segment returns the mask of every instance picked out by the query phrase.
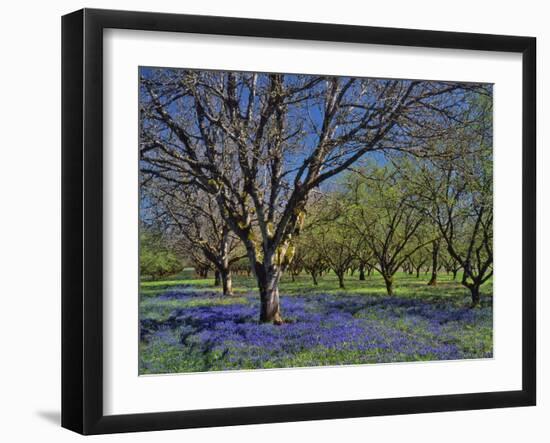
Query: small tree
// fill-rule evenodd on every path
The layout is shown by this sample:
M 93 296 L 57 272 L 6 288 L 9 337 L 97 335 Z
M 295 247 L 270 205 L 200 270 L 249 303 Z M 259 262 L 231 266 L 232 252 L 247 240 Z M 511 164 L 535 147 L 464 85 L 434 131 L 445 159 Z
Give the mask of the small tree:
M 351 218 L 356 228 L 362 235 L 365 241 L 376 260 L 375 269 L 383 276 L 388 295 L 393 295 L 394 275 L 403 265 L 412 256 L 419 250 L 432 242 L 433 238 L 426 239 L 422 242 L 415 241 L 415 236 L 424 221 L 420 212 L 416 209 L 417 197 L 401 174 L 399 169 L 389 164 L 382 167 L 372 165 L 358 172 L 351 173 L 347 178 L 346 182 L 348 187 L 348 203 L 352 214 Z M 404 161 L 399 168 L 411 168 Z
M 353 238 L 350 231 L 346 229 L 345 224 L 337 222 L 332 224 L 321 227 L 318 232 L 318 245 L 322 254 L 323 260 L 334 272 L 338 279 L 340 289 L 345 289 L 344 277 L 346 272 L 350 267 L 355 257 L 354 252 L 356 248 L 356 239 Z
M 140 235 L 140 276 L 148 276 L 154 280 L 158 280 L 166 276 L 180 272 L 183 268 L 182 263 L 175 254 L 166 248 L 162 243 L 160 236 L 149 232 L 142 232 Z
M 442 262 L 445 269 L 448 274 L 451 273 L 453 280 L 456 280 L 458 272 L 462 268 L 459 262 L 449 254 L 446 248 L 443 248 L 443 253 L 441 257 Z
M 428 262 L 431 257 L 430 251 L 427 247 L 423 247 L 414 252 L 409 258 L 409 261 L 417 279 L 420 277 L 420 273 L 423 268 Z M 425 237 L 421 237 L 417 236 L 416 242 L 422 242 Z
M 476 122 L 453 136 L 432 146 L 432 151 L 441 155 L 433 155 L 431 162 L 424 162 L 420 167 L 419 173 L 410 177 L 410 181 L 416 181 L 419 191 L 424 199 L 423 210 L 426 216 L 430 217 L 438 228 L 450 256 L 463 271 L 461 284 L 470 290 L 472 308 L 480 304 L 480 287 L 493 276 L 493 194 L 492 143 L 492 102 L 486 98 L 476 100 L 467 110 L 470 119 Z
M 210 269 L 214 270 L 216 278 L 222 286 L 223 295 L 232 295 L 232 285 L 231 264 L 246 256 L 239 240 L 231 231 L 228 225 L 221 216 L 217 203 L 211 195 L 189 185 L 184 195 L 174 191 L 174 184 L 152 179 L 142 186 L 142 198 L 146 198 L 153 202 L 149 216 L 164 229 L 170 239 L 173 249 L 178 250 L 181 254 L 190 256 L 197 265 L 196 270 L 206 272 Z

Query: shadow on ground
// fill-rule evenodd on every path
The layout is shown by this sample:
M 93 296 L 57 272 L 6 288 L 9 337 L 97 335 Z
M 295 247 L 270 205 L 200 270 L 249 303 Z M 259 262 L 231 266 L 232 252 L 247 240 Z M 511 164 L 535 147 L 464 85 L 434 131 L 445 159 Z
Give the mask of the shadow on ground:
M 36 411 L 36 415 L 46 421 L 53 425 L 60 426 L 61 424 L 61 412 L 57 410 L 50 410 L 48 411 Z

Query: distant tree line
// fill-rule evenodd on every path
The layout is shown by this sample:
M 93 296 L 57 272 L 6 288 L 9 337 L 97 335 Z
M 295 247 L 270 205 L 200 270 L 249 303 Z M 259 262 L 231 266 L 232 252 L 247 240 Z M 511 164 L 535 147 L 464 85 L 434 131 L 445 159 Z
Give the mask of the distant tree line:
M 162 235 L 151 230 L 142 229 L 140 235 L 140 249 L 139 253 L 140 263 L 140 277 L 154 280 L 158 280 L 164 277 L 180 272 L 183 268 L 183 264 L 181 259 L 163 242 Z

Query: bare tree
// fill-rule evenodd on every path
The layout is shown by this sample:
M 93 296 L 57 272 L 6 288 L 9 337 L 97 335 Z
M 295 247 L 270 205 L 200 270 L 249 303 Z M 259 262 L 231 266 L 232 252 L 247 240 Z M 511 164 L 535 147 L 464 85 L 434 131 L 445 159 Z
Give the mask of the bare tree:
M 447 162 L 446 167 L 440 171 L 441 182 L 432 190 L 433 212 L 433 217 L 446 243 L 449 254 L 463 270 L 461 283 L 470 290 L 472 299 L 472 306 L 477 306 L 480 301 L 480 286 L 492 277 L 493 271 L 493 246 L 492 172 L 487 171 L 483 166 L 471 164 L 472 168 L 478 170 L 475 175 L 480 174 L 477 178 L 473 178 L 472 171 L 462 170 L 451 162 Z
M 391 165 L 385 167 L 367 168 L 359 173 L 351 173 L 347 180 L 348 185 L 352 191 L 348 194 L 352 204 L 349 219 L 364 239 L 375 259 L 374 268 L 381 274 L 384 279 L 388 295 L 393 295 L 394 275 L 416 252 L 433 242 L 434 238 L 429 236 L 420 241 L 416 235 L 419 231 L 424 221 L 422 214 L 416 208 L 418 198 L 401 174 L 400 170 Z
M 292 259 L 294 238 L 299 232 L 304 221 L 306 204 L 311 191 L 349 167 L 369 152 L 391 150 L 413 151 L 417 146 L 416 138 L 442 136 L 442 130 L 460 108 L 466 94 L 477 86 L 456 83 L 299 75 L 220 72 L 143 68 L 140 79 L 140 146 L 142 173 L 184 186 L 192 184 L 215 197 L 223 218 L 245 246 L 259 289 L 261 303 L 260 322 L 282 323 L 278 286 L 281 275 Z
M 425 200 L 423 206 L 425 214 L 432 218 L 446 244 L 449 255 L 456 262 L 455 273 L 461 268 L 463 271 L 461 283 L 470 290 L 473 308 L 480 304 L 480 287 L 493 276 L 493 181 L 492 158 L 492 104 L 489 100 L 480 99 L 467 112 L 478 116 L 468 129 L 454 134 L 454 136 L 438 143 L 435 149 L 447 152 L 446 156 L 433 158 L 431 162 L 426 162 L 421 165 L 421 173 L 410 180 L 416 180 Z
M 154 202 L 151 206 L 155 208 L 154 216 L 171 234 L 173 248 L 181 253 L 189 255 L 199 270 L 213 269 L 221 282 L 223 295 L 232 295 L 232 284 L 231 265 L 244 257 L 240 241 L 231 231 L 228 225 L 221 216 L 218 206 L 213 196 L 198 189 L 193 189 L 191 185 L 186 186 L 185 192 L 178 192 L 173 183 L 157 182 L 153 180 L 142 186 L 142 195 Z

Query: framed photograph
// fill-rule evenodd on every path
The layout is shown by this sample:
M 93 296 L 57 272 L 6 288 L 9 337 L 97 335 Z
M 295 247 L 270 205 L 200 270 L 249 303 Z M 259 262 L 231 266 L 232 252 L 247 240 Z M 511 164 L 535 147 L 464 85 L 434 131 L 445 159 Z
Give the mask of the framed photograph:
M 62 426 L 83 434 L 94 434 L 524 406 L 536 404 L 535 44 L 535 38 L 233 18 L 84 9 L 62 17 Z

